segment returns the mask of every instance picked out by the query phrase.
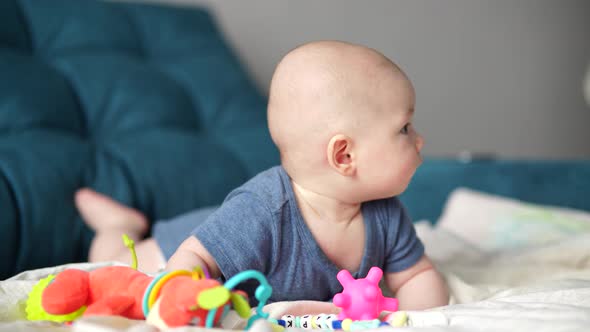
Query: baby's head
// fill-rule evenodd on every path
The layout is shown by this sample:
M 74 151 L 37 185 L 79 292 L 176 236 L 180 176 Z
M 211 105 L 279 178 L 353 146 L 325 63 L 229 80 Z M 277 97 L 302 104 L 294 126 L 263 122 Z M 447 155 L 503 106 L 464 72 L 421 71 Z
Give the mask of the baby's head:
M 294 182 L 306 189 L 347 202 L 354 203 L 394 196 L 404 191 L 421 160 L 420 151 L 424 141 L 411 124 L 414 107 L 414 90 L 408 78 L 393 62 L 377 51 L 362 46 L 333 41 L 321 41 L 303 45 L 289 52 L 279 63 L 273 76 L 269 93 L 268 120 L 271 135 L 280 152 L 282 164 Z

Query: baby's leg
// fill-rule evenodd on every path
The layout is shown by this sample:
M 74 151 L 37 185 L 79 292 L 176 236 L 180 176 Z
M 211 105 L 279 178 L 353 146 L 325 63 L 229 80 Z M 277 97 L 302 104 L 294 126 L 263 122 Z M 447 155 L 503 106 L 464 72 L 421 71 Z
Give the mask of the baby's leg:
M 88 260 L 92 262 L 109 261 L 118 261 L 128 264 L 132 264 L 132 256 L 122 239 L 122 235 L 126 234 L 134 241 L 138 260 L 138 268 L 144 272 L 156 272 L 165 265 L 165 259 L 156 241 L 150 238 L 142 240 L 147 231 L 149 226 L 145 216 L 136 210 L 125 206 L 103 195 L 89 189 L 81 189 L 76 194 L 75 203 L 85 223 L 95 231 L 95 236 L 91 242 Z

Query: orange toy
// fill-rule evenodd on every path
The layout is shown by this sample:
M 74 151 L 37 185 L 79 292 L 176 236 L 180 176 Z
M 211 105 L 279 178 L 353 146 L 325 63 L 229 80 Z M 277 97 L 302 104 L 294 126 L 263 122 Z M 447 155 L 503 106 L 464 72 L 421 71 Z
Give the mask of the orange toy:
M 246 294 L 240 291 L 231 291 L 215 279 L 207 279 L 203 270 L 198 269 L 193 272 L 179 270 L 161 274 L 154 278 L 136 270 L 137 262 L 134 258 L 134 267 L 110 266 L 96 269 L 90 272 L 76 269 L 67 269 L 55 276 L 51 275 L 37 283 L 29 294 L 26 309 L 28 320 L 49 320 L 59 322 L 70 322 L 81 316 L 98 315 L 116 315 L 134 319 L 144 319 L 163 328 L 191 325 L 205 326 L 217 324 L 225 310 L 216 310 L 222 307 L 227 308 L 230 302 L 235 310 L 243 317 L 250 316 L 250 307 L 246 299 Z M 130 248 L 134 256 L 133 243 L 130 243 Z M 130 240 L 125 238 L 126 245 Z
M 60 273 L 46 286 L 41 295 L 41 310 L 48 314 L 44 319 L 63 321 L 73 320 L 82 315 L 116 315 L 134 319 L 145 319 L 143 307 L 144 297 L 148 296 L 145 291 L 155 279 L 130 267 L 122 266 L 109 266 L 89 272 L 75 269 L 68 269 Z M 168 327 L 191 325 L 205 326 L 206 316 L 211 308 L 204 308 L 197 304 L 199 295 L 217 287 L 223 287 L 218 281 L 211 279 L 197 279 L 192 277 L 188 271 L 175 271 L 176 275 L 165 282 L 158 291 L 157 298 L 159 302 L 157 316 Z M 216 313 L 215 322 L 219 320 L 222 310 Z M 62 320 L 49 318 L 53 317 L 70 316 Z M 225 300 L 221 305 L 226 305 L 229 301 Z M 73 313 L 79 313 L 72 317 Z

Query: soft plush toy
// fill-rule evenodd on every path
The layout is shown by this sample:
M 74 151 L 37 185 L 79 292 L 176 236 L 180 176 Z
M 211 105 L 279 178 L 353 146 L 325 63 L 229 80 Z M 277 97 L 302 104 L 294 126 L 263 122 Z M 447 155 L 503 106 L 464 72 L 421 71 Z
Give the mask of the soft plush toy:
M 186 271 L 175 271 L 157 278 L 151 277 L 130 267 L 122 266 L 108 266 L 90 272 L 74 269 L 68 269 L 55 276 L 49 276 L 38 283 L 30 294 L 26 309 L 28 319 L 33 320 L 71 321 L 83 315 L 116 315 L 134 319 L 145 319 L 149 315 L 153 316 L 149 321 L 158 322 L 166 327 L 192 325 L 205 326 L 206 320 L 209 310 L 229 304 L 230 298 L 238 312 L 246 317 L 249 315 L 249 308 L 243 292 L 220 292 L 215 289 L 224 287 L 217 280 L 201 278 L 197 274 Z M 215 292 L 219 299 L 207 299 L 208 292 Z M 213 323 L 217 323 L 223 311 L 218 310 Z M 150 310 L 157 302 L 157 310 Z
M 231 290 L 239 283 L 248 278 L 258 279 L 261 284 L 255 295 L 259 301 L 259 311 L 255 318 L 266 317 L 261 308 L 269 297 L 272 291 L 263 275 L 256 271 L 245 271 L 237 275 L 224 284 L 214 279 L 209 279 L 201 269 L 193 271 L 175 271 L 161 274 L 154 278 L 136 270 L 136 259 L 133 267 L 109 266 L 90 271 L 67 269 L 55 276 L 51 275 L 39 281 L 30 292 L 26 307 L 27 319 L 32 320 L 49 320 L 59 322 L 70 322 L 83 315 L 116 315 L 134 319 L 145 319 L 161 328 L 167 328 L 187 325 L 208 326 L 215 326 L 226 312 L 230 305 L 244 318 L 250 317 L 250 308 L 245 292 Z

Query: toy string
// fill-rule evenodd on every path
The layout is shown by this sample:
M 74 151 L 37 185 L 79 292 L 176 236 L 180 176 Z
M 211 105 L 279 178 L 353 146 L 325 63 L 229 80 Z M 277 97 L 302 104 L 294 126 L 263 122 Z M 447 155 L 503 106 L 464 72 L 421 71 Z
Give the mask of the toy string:
M 132 258 L 132 263 L 131 267 L 136 270 L 137 270 L 138 266 L 138 262 L 136 252 L 134 246 L 134 241 L 131 239 L 125 234 L 122 235 L 123 241 L 125 246 L 130 250 Z
M 256 309 L 256 313 L 249 318 L 247 324 L 246 329 L 249 329 L 254 321 L 261 318 L 265 319 L 268 318 L 269 314 L 263 312 L 263 308 L 270 297 L 272 293 L 272 288 L 262 273 L 254 270 L 247 270 L 239 273 L 228 280 L 223 286 L 230 291 L 240 283 L 248 279 L 255 279 L 261 284 L 256 288 L 255 297 L 258 301 L 258 305 Z M 213 327 L 214 319 L 218 308 L 214 308 L 209 311 L 206 320 L 206 327 Z

